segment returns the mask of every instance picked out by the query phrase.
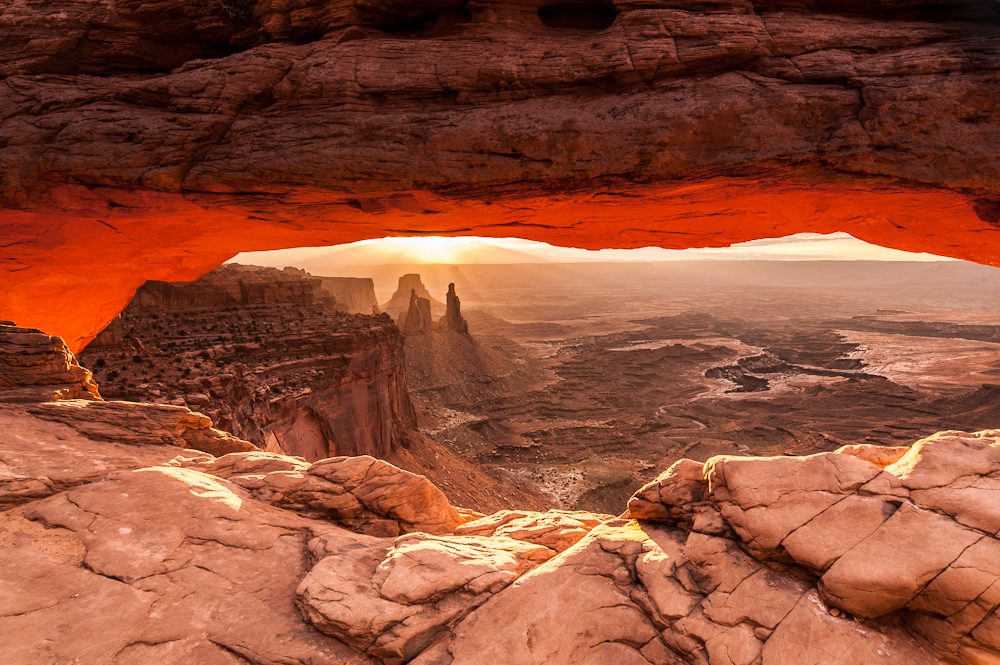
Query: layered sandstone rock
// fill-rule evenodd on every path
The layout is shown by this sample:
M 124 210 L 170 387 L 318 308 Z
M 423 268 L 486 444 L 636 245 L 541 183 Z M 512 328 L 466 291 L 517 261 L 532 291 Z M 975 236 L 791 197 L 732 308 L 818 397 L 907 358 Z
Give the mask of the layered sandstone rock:
M 331 277 L 317 276 L 321 281 L 322 289 L 335 297 L 339 308 L 343 308 L 346 312 L 357 314 L 376 314 L 380 313 L 374 289 L 374 282 L 373 278 L 347 277 Z
M 91 372 L 81 367 L 62 339 L 48 335 L 39 330 L 19 327 L 11 322 L 0 322 L 0 402 L 36 402 L 59 399 L 101 399 Z
M 845 230 L 860 238 L 908 250 L 936 252 L 987 263 L 995 262 L 1000 204 L 996 89 L 1000 81 L 997 10 L 994 2 L 767 2 L 595 3 L 580 7 L 548 2 L 452 4 L 317 2 L 197 3 L 187 0 L 89 3 L 67 0 L 57 6 L 9 4 L 0 10 L 3 123 L 0 127 L 0 200 L 5 208 L 4 316 L 64 336 L 75 351 L 104 327 L 144 280 L 189 280 L 242 250 L 337 243 L 400 233 L 510 235 L 588 247 L 724 245 L 757 237 Z
M 180 406 L 118 401 L 61 400 L 24 406 L 27 412 L 44 420 L 66 424 L 90 439 L 135 444 L 164 444 L 193 449 L 216 455 L 257 450 L 254 444 L 214 428 L 210 418 Z
M 368 543 L 370 539 L 254 501 L 246 492 L 224 480 L 186 469 L 155 467 L 126 472 L 26 506 L 21 514 L 50 528 L 18 545 L 0 547 L 0 577 L 6 590 L 24 590 L 0 595 L 0 621 L 6 638 L 0 644 L 0 661 L 23 664 L 49 662 L 213 663 L 280 662 L 373 662 L 341 642 L 316 631 L 293 610 L 295 587 L 312 566 L 307 548 L 309 540 L 320 536 L 349 548 Z M 62 542 L 60 555 L 52 556 L 53 541 Z M 56 637 L 52 626 L 63 626 Z M 12 525 L 19 529 L 23 518 Z
M 318 629 L 392 665 L 410 661 L 462 618 L 531 569 L 555 555 L 550 549 L 511 539 L 463 536 L 435 537 L 418 533 L 398 538 L 391 546 L 374 546 L 362 553 L 332 554 L 321 560 L 304 579 L 297 590 L 297 602 L 307 620 Z
M 1000 643 L 992 628 L 1000 598 L 992 591 L 999 569 L 992 561 L 998 550 L 995 490 L 1000 432 L 940 432 L 907 448 L 886 449 L 874 446 L 847 446 L 833 453 L 781 458 L 712 458 L 704 466 L 684 459 L 636 495 L 628 505 L 631 516 L 675 524 L 720 543 L 737 543 L 771 570 L 800 570 L 816 587 L 799 602 L 763 648 L 763 654 L 783 662 L 801 650 L 799 633 L 814 634 L 823 629 L 805 608 L 825 604 L 834 617 L 855 617 L 858 623 L 887 629 L 899 621 L 912 634 L 928 642 L 949 662 L 986 663 L 1000 654 Z M 835 652 L 846 644 L 824 640 L 808 646 L 846 663 L 861 657 L 852 647 L 838 657 Z
M 417 295 L 416 290 L 410 290 L 409 307 L 398 316 L 397 324 L 402 332 L 406 335 L 418 335 L 431 332 L 432 328 L 431 307 L 431 302 L 429 298 L 424 298 Z
M 331 458 L 310 464 L 299 458 L 262 452 L 228 454 L 218 459 L 208 456 L 175 459 L 170 465 L 195 469 L 227 480 L 249 491 L 255 499 L 300 513 L 304 516 L 330 520 L 355 531 L 376 535 L 391 536 L 419 531 L 434 534 L 452 533 L 464 521 L 450 504 L 444 494 L 424 477 L 400 469 L 386 462 L 365 456 Z
M 235 264 L 226 264 L 191 282 L 172 283 L 152 281 L 145 284 L 138 290 L 129 305 L 133 309 L 143 311 L 166 312 L 174 310 L 215 309 L 221 310 L 230 307 L 245 307 L 254 305 L 277 304 L 311 307 L 331 297 L 321 291 L 321 280 L 299 269 L 287 268 L 280 270 L 273 268 Z
M 112 347 L 121 346 L 125 341 L 122 326 L 121 317 L 119 316 L 113 319 L 87 346 L 91 348 Z
M 386 316 L 345 315 L 332 309 L 339 306 L 321 286 L 321 280 L 295 268 L 277 269 L 228 264 L 189 284 L 148 283 L 142 287 L 123 315 L 123 345 L 91 345 L 81 356 L 97 373 L 108 395 L 189 407 L 206 414 L 221 428 L 268 450 L 307 457 L 311 461 L 341 455 L 371 455 L 382 458 L 402 447 L 417 424 L 405 385 L 402 338 Z
M 232 382 L 220 388 L 217 394 L 222 422 L 236 434 L 272 451 L 303 456 L 313 461 L 337 455 L 371 455 L 380 458 L 405 445 L 408 432 L 417 430 L 416 417 L 406 389 L 402 341 L 399 330 L 387 320 L 378 325 L 351 332 L 337 332 L 287 337 L 249 354 L 239 354 L 247 367 L 236 372 Z M 270 357 L 289 358 L 282 362 L 260 362 Z

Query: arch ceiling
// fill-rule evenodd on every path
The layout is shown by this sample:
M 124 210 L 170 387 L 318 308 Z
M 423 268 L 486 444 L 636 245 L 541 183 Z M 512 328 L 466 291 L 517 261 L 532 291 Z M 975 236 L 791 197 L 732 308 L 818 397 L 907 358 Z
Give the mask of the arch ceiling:
M 615 3 L 359 0 L 164 0 L 63 0 L 42 5 L 6 4 L 0 11 L 0 145 L 0 316 L 62 336 L 77 351 L 123 307 L 143 280 L 190 280 L 241 251 L 328 244 L 405 234 L 513 236 L 579 247 L 714 246 L 805 231 L 846 231 L 862 240 L 909 251 L 923 251 L 996 265 L 1000 247 L 1000 7 L 994 0 L 925 3 L 918 0 L 622 0 Z

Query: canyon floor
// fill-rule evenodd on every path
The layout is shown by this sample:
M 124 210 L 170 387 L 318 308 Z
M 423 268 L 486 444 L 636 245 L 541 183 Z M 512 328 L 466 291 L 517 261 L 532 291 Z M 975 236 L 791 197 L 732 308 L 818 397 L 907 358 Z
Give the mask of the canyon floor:
M 487 470 L 531 480 L 563 507 L 612 513 L 639 487 L 678 459 L 706 460 L 720 454 L 764 456 L 832 451 L 845 444 L 905 445 L 939 430 L 994 427 L 1000 408 L 1000 319 L 994 304 L 1000 282 L 993 269 L 961 263 L 815 262 L 788 264 L 749 261 L 734 265 L 695 263 L 629 265 L 393 266 L 386 273 L 419 270 L 433 294 L 447 281 L 456 281 L 472 336 L 435 333 L 406 339 L 407 379 L 422 431 Z

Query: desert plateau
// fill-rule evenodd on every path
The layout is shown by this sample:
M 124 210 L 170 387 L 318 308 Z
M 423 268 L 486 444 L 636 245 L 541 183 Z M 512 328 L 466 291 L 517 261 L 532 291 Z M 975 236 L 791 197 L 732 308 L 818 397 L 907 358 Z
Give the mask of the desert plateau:
M 0 0 L 0 665 L 1000 665 L 1000 1 L 977 0 Z

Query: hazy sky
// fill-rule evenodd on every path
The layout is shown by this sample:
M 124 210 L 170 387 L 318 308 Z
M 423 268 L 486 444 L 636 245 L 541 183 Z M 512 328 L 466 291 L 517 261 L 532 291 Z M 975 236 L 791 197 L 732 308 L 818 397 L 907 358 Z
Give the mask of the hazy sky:
M 341 265 L 372 265 L 438 263 L 451 264 L 616 261 L 647 261 L 749 259 L 788 260 L 839 260 L 932 261 L 949 260 L 934 255 L 909 253 L 868 244 L 845 233 L 827 234 L 802 233 L 782 238 L 758 240 L 737 244 L 727 248 L 673 250 L 651 247 L 630 250 L 610 249 L 594 251 L 553 246 L 545 243 L 513 238 L 500 239 L 477 237 L 400 237 L 369 240 L 331 247 L 310 247 L 238 254 L 230 262 L 277 267 L 294 266 L 306 268 L 334 263 Z

